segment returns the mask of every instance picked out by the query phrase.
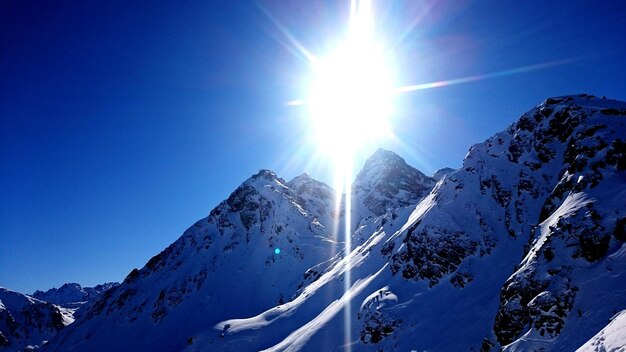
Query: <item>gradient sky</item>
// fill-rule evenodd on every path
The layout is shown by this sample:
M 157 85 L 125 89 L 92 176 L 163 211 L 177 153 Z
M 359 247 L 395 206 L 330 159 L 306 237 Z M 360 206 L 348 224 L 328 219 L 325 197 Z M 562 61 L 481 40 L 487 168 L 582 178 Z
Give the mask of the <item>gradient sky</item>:
M 331 177 L 323 159 L 311 163 L 314 148 L 309 142 L 303 108 L 285 105 L 288 100 L 304 98 L 308 65 L 288 37 L 292 37 L 315 55 L 322 55 L 338 42 L 347 25 L 348 1 L 221 1 L 0 1 L 0 285 L 26 293 L 71 282 L 92 285 L 107 281 L 119 281 L 179 237 L 188 226 L 205 215 L 250 175 L 262 168 L 272 169 L 287 180 L 303 172 L 328 183 Z M 357 166 L 379 146 L 395 151 L 428 175 L 443 166 L 459 167 L 469 146 L 501 130 L 546 97 L 584 92 L 626 101 L 626 2 L 616 1 L 408 1 L 376 2 L 378 28 L 395 55 L 397 85 L 421 84 L 477 76 L 485 79 L 402 94 L 393 122 L 396 139 L 383 140 L 363 150 L 356 162 Z M 514 69 L 554 62 L 561 64 L 534 70 Z M 513 69 L 513 74 L 492 74 Z

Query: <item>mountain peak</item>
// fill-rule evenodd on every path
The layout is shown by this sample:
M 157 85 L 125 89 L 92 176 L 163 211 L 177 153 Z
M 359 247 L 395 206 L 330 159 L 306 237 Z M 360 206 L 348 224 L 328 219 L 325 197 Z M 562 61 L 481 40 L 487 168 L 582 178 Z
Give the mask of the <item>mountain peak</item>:
M 431 177 L 435 180 L 438 181 L 445 176 L 446 176 L 456 171 L 457 170 L 449 167 L 443 167 L 435 172 Z
M 260 193 L 265 193 L 267 189 L 271 189 L 270 194 L 274 191 L 278 191 L 281 193 L 289 191 L 284 180 L 278 177 L 273 171 L 266 169 L 261 169 L 261 170 L 247 179 L 236 189 L 230 195 L 225 202 L 229 205 L 231 210 L 236 212 L 246 208 L 256 209 L 258 206 L 257 202 L 258 202 Z
M 268 180 L 272 180 L 270 181 L 277 179 L 278 177 L 274 171 L 267 169 L 260 169 L 257 173 L 251 176 L 250 179 L 254 180 L 263 179 Z
M 33 350 L 32 345 L 41 345 L 52 338 L 59 331 L 63 329 L 74 321 L 73 311 L 38 299 L 31 296 L 0 287 L 0 349 L 3 351 Z
M 362 169 L 357 176 L 354 183 L 356 187 L 361 187 L 368 188 L 368 185 L 372 185 L 379 182 L 390 174 L 399 172 L 403 170 L 409 171 L 411 174 L 415 174 L 420 179 L 428 177 L 418 170 L 407 164 L 405 160 L 397 154 L 391 151 L 381 148 L 379 148 L 366 160 Z
M 288 185 L 298 184 L 301 183 L 307 183 L 312 181 L 316 181 L 316 180 L 306 173 L 301 173 L 303 174 L 298 175 L 288 182 Z
M 286 181 L 279 177 L 274 171 L 267 169 L 260 169 L 259 171 L 251 176 L 242 183 L 235 192 L 240 189 L 246 189 L 251 187 L 257 189 L 261 189 L 269 185 L 276 187 L 280 189 L 286 189 Z
M 77 308 L 83 305 L 84 303 L 93 301 L 109 289 L 118 285 L 120 285 L 116 282 L 107 282 L 109 283 L 100 284 L 93 287 L 84 287 L 77 283 L 66 283 L 58 288 L 52 288 L 45 291 L 38 290 L 33 293 L 32 296 L 40 300 L 63 306 L 67 308 Z
M 358 174 L 354 183 L 354 191 L 358 198 L 363 202 L 363 206 L 375 215 L 382 215 L 387 209 L 400 207 L 416 203 L 432 189 L 435 183 L 433 179 L 407 164 L 403 158 L 391 151 L 380 148 L 367 159 L 362 170 Z M 400 193 L 404 196 L 399 197 Z
M 329 186 L 323 182 L 316 180 L 306 173 L 304 173 L 295 177 L 286 184 L 290 188 L 299 194 L 305 189 L 315 188 L 322 189 L 326 192 L 332 193 L 333 189 Z
M 597 97 L 587 94 L 583 93 L 581 94 L 569 95 L 550 97 L 543 101 L 542 104 L 545 105 L 554 105 L 562 103 L 572 102 L 576 100 L 591 100 L 598 99 Z
M 446 350 L 457 349 L 574 350 L 599 331 L 590 344 L 613 343 L 604 334 L 619 330 L 623 321 L 616 316 L 607 329 L 602 329 L 615 313 L 624 309 L 619 296 L 626 291 L 626 283 L 618 274 L 626 271 L 626 206 L 623 179 L 626 168 L 626 103 L 585 96 L 560 101 L 555 97 L 524 114 L 516 124 L 473 147 L 460 168 L 435 186 L 435 181 L 404 162 L 396 153 L 380 149 L 370 157 L 354 183 L 351 214 L 339 210 L 324 185 L 305 174 L 285 183 L 269 170 L 261 170 L 176 241 L 87 309 L 76 323 L 46 344 L 46 351 L 191 350 L 210 346 L 214 350 L 297 350 L 340 349 L 348 337 L 356 350 Z M 336 328 L 344 323 L 343 309 L 350 309 L 350 335 L 336 334 Z M 350 234 L 340 221 L 349 217 L 355 226 Z M 346 235 L 354 235 L 354 249 L 343 245 Z M 347 273 L 354 284 L 346 292 L 344 279 Z M 5 321 L 0 314 L 0 332 Z
M 299 197 L 299 201 L 315 216 L 319 219 L 326 219 L 334 205 L 335 201 L 335 191 L 328 185 L 323 182 L 316 180 L 304 172 L 287 183 L 287 186 Z
M 397 163 L 406 164 L 405 160 L 401 157 L 392 151 L 387 150 L 382 148 L 379 148 L 366 160 L 364 168 L 375 165 L 380 164 L 390 164 Z
M 551 109 L 557 108 L 560 106 L 566 106 L 592 109 L 593 110 L 600 110 L 602 114 L 617 116 L 622 116 L 626 115 L 626 111 L 624 111 L 624 103 L 620 101 L 606 98 L 607 97 L 598 97 L 588 94 L 581 94 L 569 95 L 552 97 L 545 99 L 542 103 L 537 106 L 537 108 Z

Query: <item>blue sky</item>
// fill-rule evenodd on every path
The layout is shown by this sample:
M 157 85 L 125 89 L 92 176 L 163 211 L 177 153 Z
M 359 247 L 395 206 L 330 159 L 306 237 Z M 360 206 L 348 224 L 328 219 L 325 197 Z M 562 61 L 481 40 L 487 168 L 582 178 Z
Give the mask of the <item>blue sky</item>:
M 135 267 L 139 267 L 174 240 L 195 221 L 204 216 L 245 179 L 263 167 L 271 169 L 287 180 L 303 172 L 329 183 L 331 174 L 322 159 L 312 165 L 303 108 L 285 105 L 287 100 L 304 98 L 308 66 L 285 35 L 285 30 L 316 55 L 323 55 L 346 30 L 348 2 L 260 1 L 181 1 L 163 2 L 81 1 L 5 1 L 0 4 L 0 285 L 26 293 L 74 281 L 86 285 L 121 279 Z M 626 6 L 620 2 L 568 1 L 412 1 L 376 2 L 378 28 L 395 55 L 398 85 L 419 84 L 493 73 L 543 63 L 563 61 L 560 65 L 467 83 L 408 93 L 400 96 L 392 125 L 398 140 L 382 140 L 364 149 L 355 162 L 359 165 L 379 146 L 396 151 L 414 166 L 429 174 L 443 166 L 459 167 L 469 147 L 502 129 L 546 97 L 584 92 L 626 101 Z

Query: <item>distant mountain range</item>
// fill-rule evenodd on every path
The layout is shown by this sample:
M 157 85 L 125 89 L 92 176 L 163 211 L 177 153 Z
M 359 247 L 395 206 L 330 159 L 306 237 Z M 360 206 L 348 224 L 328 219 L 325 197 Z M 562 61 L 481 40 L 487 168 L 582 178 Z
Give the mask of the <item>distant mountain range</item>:
M 32 296 L 37 299 L 51 303 L 68 308 L 77 308 L 93 301 L 100 297 L 105 291 L 120 284 L 112 281 L 104 284 L 100 284 L 93 287 L 83 287 L 77 283 L 67 283 L 58 288 L 53 288 L 46 291 L 35 291 Z
M 91 287 L 82 287 L 76 283 L 69 283 L 58 288 L 54 288 L 47 291 L 37 291 L 31 295 L 23 294 L 0 287 L 0 350 L 7 351 L 17 351 L 37 349 L 54 336 L 60 331 L 75 320 L 83 310 L 78 308 L 87 306 L 98 298 L 105 291 L 118 285 L 118 283 L 108 283 Z
M 49 307 L 50 335 L 38 335 L 39 340 L 52 339 L 42 347 L 46 351 L 427 351 L 597 351 L 626 349 L 626 103 L 584 95 L 549 98 L 520 117 L 517 122 L 483 142 L 471 147 L 460 170 L 442 169 L 429 178 L 392 152 L 380 149 L 368 159 L 353 184 L 351 248 L 346 248 L 345 209 L 332 188 L 304 174 L 288 182 L 266 169 L 247 179 L 227 198 L 140 269 L 133 269 L 120 285 L 109 287 L 70 324 L 62 308 L 24 295 L 29 302 Z M 93 296 L 86 290 L 62 289 L 34 295 L 63 305 Z M 5 341 L 12 341 L 6 326 L 0 325 Z M 1 295 L 0 315 L 9 306 Z

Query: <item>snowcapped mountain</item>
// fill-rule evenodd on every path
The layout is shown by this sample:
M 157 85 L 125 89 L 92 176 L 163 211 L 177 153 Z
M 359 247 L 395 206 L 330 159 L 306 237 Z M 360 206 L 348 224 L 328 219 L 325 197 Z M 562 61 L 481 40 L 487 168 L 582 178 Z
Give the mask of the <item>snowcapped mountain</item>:
M 271 171 L 262 170 L 243 183 L 224 201 L 210 212 L 209 216 L 199 221 L 186 231 L 178 240 L 152 259 L 140 270 L 134 269 L 120 286 L 108 291 L 67 334 L 52 342 L 49 350 L 178 350 L 193 342 L 197 335 L 212 328 L 219 321 L 235 316 L 255 314 L 259 309 L 265 309 L 287 302 L 305 285 L 319 275 L 316 269 L 337 254 L 337 234 L 330 228 L 337 216 L 333 213 L 334 194 L 327 185 L 303 175 L 287 183 Z M 101 333 L 93 330 L 97 326 L 108 326 Z
M 16 292 L 0 287 L 0 350 L 5 351 L 19 351 L 33 349 L 37 348 L 57 334 L 62 329 L 74 321 L 72 310 L 65 308 Z
M 436 181 L 438 182 L 440 180 L 444 177 L 449 175 L 456 171 L 455 169 L 447 167 L 445 167 L 438 170 L 433 174 L 432 178 Z
M 91 303 L 107 290 L 118 285 L 118 283 L 107 283 L 91 287 L 82 287 L 76 283 L 68 283 L 59 288 L 55 288 L 45 291 L 37 291 L 31 296 L 6 289 L 0 287 L 0 351 L 18 351 L 39 348 L 48 340 L 55 336 L 59 331 L 73 322 L 78 317 L 79 309 Z
M 428 194 L 435 184 L 435 180 L 425 175 L 418 170 L 406 164 L 405 160 L 393 152 L 382 149 L 378 149 L 372 156 L 367 159 L 364 166 L 357 176 L 353 184 L 353 198 L 355 202 L 354 209 L 363 218 L 369 215 L 378 216 L 382 215 L 388 211 L 401 207 L 417 204 L 418 201 Z
M 33 293 L 32 297 L 67 308 L 77 308 L 89 302 L 94 301 L 107 290 L 120 284 L 115 282 L 111 282 L 109 283 L 100 284 L 93 287 L 83 287 L 77 283 L 67 283 L 58 288 L 53 288 L 46 291 L 42 291 L 38 290 Z
M 431 194 L 433 203 L 428 211 L 413 214 L 406 225 L 407 233 L 399 233 L 400 241 L 389 242 L 390 270 L 416 282 L 426 282 L 431 289 L 419 299 L 439 306 L 437 322 L 454 331 L 463 330 L 462 336 L 455 336 L 455 345 L 484 350 L 501 347 L 510 351 L 521 351 L 547 349 L 567 351 L 577 348 L 602 327 L 615 312 L 624 309 L 626 286 L 622 277 L 626 263 L 619 254 L 623 244 L 624 212 L 626 208 L 625 166 L 626 108 L 624 103 L 582 95 L 548 99 L 527 113 L 506 130 L 471 148 L 460 170 L 452 174 Z M 431 341 L 427 338 L 407 346 L 418 349 L 447 350 L 441 338 Z M 446 292 L 444 279 L 461 290 L 450 294 L 454 299 L 426 297 L 432 292 Z M 486 335 L 481 346 L 476 343 L 481 329 Z M 412 308 L 423 316 L 418 302 Z M 430 205 L 423 202 L 418 205 L 418 210 Z M 418 329 L 413 333 L 422 334 L 429 330 Z M 486 331 L 492 321 L 491 333 Z
M 626 301 L 626 283 L 623 276 L 626 272 L 626 258 L 624 254 L 626 215 L 626 111 L 624 104 L 583 95 L 549 99 L 540 107 L 523 116 L 511 131 L 514 137 L 509 147 L 510 159 L 528 166 L 544 179 L 551 176 L 556 183 L 551 183 L 531 234 L 524 258 L 502 288 L 499 308 L 494 328 L 498 343 L 508 344 L 507 351 L 549 348 L 556 350 L 572 350 L 578 347 L 617 312 L 623 309 Z M 541 161 L 542 166 L 535 164 L 535 160 Z
M 336 191 L 304 174 L 286 182 L 269 170 L 262 170 L 241 185 L 223 202 L 210 212 L 208 217 L 199 221 L 163 252 L 151 259 L 143 269 L 132 271 L 120 286 L 107 292 L 68 333 L 49 346 L 51 350 L 77 350 L 155 349 L 176 350 L 193 343 L 198 336 L 222 321 L 239 316 L 249 316 L 287 302 L 300 295 L 343 255 L 343 209 L 336 209 Z M 369 174 L 369 181 L 361 176 L 358 196 L 363 195 L 364 214 L 356 213 L 359 219 L 384 210 L 379 206 L 389 207 L 417 202 L 435 182 L 404 163 L 403 159 L 391 152 L 380 150 L 367 161 L 361 175 Z M 111 321 L 117 321 L 105 334 L 93 334 L 93 327 L 106 325 Z M 147 346 L 144 337 L 157 331 L 168 332 L 156 335 Z M 334 290 L 341 290 L 342 283 L 333 283 Z M 316 307 L 324 307 L 324 300 L 316 302 Z M 222 326 L 219 333 L 228 332 L 228 326 Z M 182 329 L 180 321 L 188 321 Z M 418 185 L 423 181 L 430 186 Z
M 265 169 L 244 182 L 229 197 L 140 270 L 133 270 L 121 285 L 106 292 L 84 315 L 45 346 L 47 351 L 98 351 L 123 350 L 180 351 L 314 351 L 505 350 L 510 351 L 591 349 L 600 346 L 623 346 L 621 311 L 626 308 L 626 144 L 626 103 L 581 95 L 546 99 L 508 128 L 470 149 L 461 168 L 436 181 L 405 164 L 404 160 L 391 152 L 379 150 L 368 160 L 352 186 L 359 223 L 353 235 L 355 247 L 348 252 L 343 249 L 342 214 L 334 208 L 335 194 L 329 187 L 303 174 L 288 183 Z
M 303 208 L 305 209 L 322 224 L 330 224 L 341 216 L 341 210 L 335 209 L 336 196 L 334 190 L 329 186 L 322 182 L 315 180 L 306 174 L 301 174 L 290 181 L 285 185 L 296 194 Z

